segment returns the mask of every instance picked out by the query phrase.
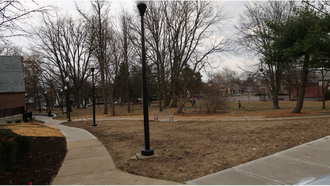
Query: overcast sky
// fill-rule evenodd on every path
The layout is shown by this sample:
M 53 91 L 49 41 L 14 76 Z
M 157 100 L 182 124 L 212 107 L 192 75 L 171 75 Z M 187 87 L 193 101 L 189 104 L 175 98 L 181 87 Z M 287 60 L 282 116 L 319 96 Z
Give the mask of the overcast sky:
M 89 0 L 59 0 L 55 1 L 51 0 L 37 0 L 39 5 L 53 5 L 59 8 L 60 12 L 71 14 L 74 16 L 78 16 L 75 6 L 75 2 L 81 7 L 87 11 L 90 7 Z M 224 5 L 230 17 L 232 17 L 228 22 L 224 30 L 225 34 L 231 34 L 234 29 L 233 25 L 237 23 L 239 14 L 242 12 L 247 1 L 227 1 L 220 0 L 212 2 L 217 4 Z M 237 67 L 239 66 L 244 67 L 244 62 L 248 61 L 242 56 L 230 55 L 226 57 L 222 57 L 222 61 L 221 62 L 216 58 L 212 60 L 217 63 L 219 67 L 217 70 L 221 70 L 224 67 L 228 67 L 233 70 L 240 72 L 242 71 Z M 136 8 L 136 1 L 130 0 L 126 0 L 118 1 L 110 0 L 111 4 L 112 14 L 115 15 L 119 10 L 120 12 L 122 5 L 130 11 L 135 11 L 134 8 Z M 15 45 L 22 46 L 23 48 L 28 46 L 28 41 L 23 38 L 16 38 L 11 40 Z M 207 79 L 205 72 L 201 72 L 203 76 L 203 80 L 206 81 Z

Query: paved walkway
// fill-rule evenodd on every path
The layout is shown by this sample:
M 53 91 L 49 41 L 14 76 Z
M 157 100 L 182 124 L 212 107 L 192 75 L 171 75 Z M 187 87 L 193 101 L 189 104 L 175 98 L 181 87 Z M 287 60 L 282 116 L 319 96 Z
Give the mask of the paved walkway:
M 179 184 L 179 183 L 139 176 L 127 173 L 117 170 L 111 157 L 107 150 L 97 138 L 85 130 L 66 126 L 59 124 L 64 121 L 53 120 L 49 117 L 40 116 L 36 116 L 37 120 L 45 121 L 47 125 L 58 127 L 65 136 L 67 141 L 67 153 L 63 163 L 57 175 L 51 184 L 56 185 L 168 185 Z
M 301 179 L 309 177 L 319 177 L 330 173 L 330 136 L 304 144 L 272 155 L 262 158 L 222 171 L 193 180 L 188 181 L 184 184 L 199 185 L 265 185 L 270 184 L 275 185 L 280 184 L 289 185 L 299 182 Z M 60 121 L 52 120 L 47 117 L 37 117 L 37 119 L 46 121 L 46 124 L 58 127 L 64 134 L 67 138 L 68 146 L 68 152 L 60 170 L 53 182 L 56 185 L 71 185 L 76 184 L 85 185 L 90 184 L 97 185 L 134 184 L 146 185 L 147 184 L 161 184 L 166 185 L 178 183 L 138 176 L 122 172 L 116 169 L 114 164 L 109 154 L 103 145 L 91 134 L 85 130 L 59 125 Z M 305 116 L 307 117 L 274 118 L 252 117 L 228 118 L 222 119 L 214 118 L 213 121 L 219 121 L 266 120 L 300 119 L 330 117 L 330 116 Z M 120 118 L 123 119 L 132 120 L 143 119 L 141 118 Z M 194 118 L 190 120 L 200 120 L 202 119 Z M 187 121 L 191 119 L 179 119 Z M 103 120 L 112 120 L 117 118 Z

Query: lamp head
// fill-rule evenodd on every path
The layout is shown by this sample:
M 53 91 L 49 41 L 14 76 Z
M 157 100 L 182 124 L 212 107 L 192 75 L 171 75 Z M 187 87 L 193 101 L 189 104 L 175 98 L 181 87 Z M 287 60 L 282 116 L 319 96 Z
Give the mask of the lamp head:
M 69 77 L 66 77 L 65 81 L 68 82 L 69 82 Z
M 63 89 L 60 89 L 61 94 L 63 91 Z
M 147 7 L 146 3 L 147 5 L 147 1 L 137 1 L 137 6 L 139 10 L 140 14 L 140 16 L 144 16 L 145 11 Z
M 46 94 L 47 94 L 47 91 L 43 92 Z
M 93 62 L 90 63 L 90 68 L 91 70 L 95 69 L 95 63 Z
M 67 90 L 67 86 L 65 86 L 64 88 L 65 92 Z

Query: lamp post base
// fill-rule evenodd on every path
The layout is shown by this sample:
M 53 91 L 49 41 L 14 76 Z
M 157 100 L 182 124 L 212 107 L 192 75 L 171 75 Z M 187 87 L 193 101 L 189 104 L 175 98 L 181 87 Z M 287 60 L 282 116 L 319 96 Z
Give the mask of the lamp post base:
M 96 127 L 98 125 L 94 123 L 94 124 L 91 125 L 94 127 Z
M 151 149 L 142 149 L 141 151 L 141 155 L 146 156 L 150 156 L 154 155 L 154 149 L 150 148 Z
M 71 121 L 71 119 L 70 119 L 67 121 Z

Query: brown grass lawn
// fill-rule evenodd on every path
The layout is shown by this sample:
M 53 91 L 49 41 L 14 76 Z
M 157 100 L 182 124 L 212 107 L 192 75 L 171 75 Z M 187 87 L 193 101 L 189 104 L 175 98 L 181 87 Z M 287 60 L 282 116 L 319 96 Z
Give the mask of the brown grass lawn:
M 242 101 L 242 106 L 245 109 L 237 109 L 237 101 L 228 101 L 226 107 L 222 110 L 218 110 L 217 113 L 211 114 L 206 114 L 205 110 L 202 102 L 196 102 L 196 108 L 191 108 L 191 104 L 187 102 L 186 106 L 187 110 L 184 110 L 182 114 L 177 114 L 177 108 L 168 108 L 164 110 L 168 111 L 173 112 L 175 117 L 189 117 L 193 116 L 198 117 L 231 117 L 252 116 L 277 117 L 287 117 L 303 115 L 305 116 L 312 115 L 326 115 L 330 114 L 330 109 L 322 109 L 322 101 L 304 101 L 302 112 L 298 114 L 291 113 L 295 107 L 297 101 L 280 101 L 279 103 L 280 109 L 273 109 L 272 102 L 270 101 L 266 102 L 256 101 Z M 131 104 L 131 111 L 129 114 L 127 111 L 127 103 L 122 106 L 116 104 L 115 109 L 116 116 L 141 116 L 143 112 L 142 108 L 142 104 Z M 71 114 L 71 119 L 86 118 L 92 118 L 92 107 L 88 108 L 78 109 L 73 109 L 73 112 Z M 108 117 L 112 116 L 109 114 L 103 114 L 103 105 L 99 105 L 101 106 L 96 106 L 96 118 Z M 152 118 L 152 111 L 158 111 L 158 103 L 153 101 L 149 107 L 149 118 Z M 51 111 L 57 115 L 56 119 L 62 120 L 66 120 L 66 115 L 62 115 L 60 109 Z M 330 102 L 328 100 L 325 105 L 328 106 Z

